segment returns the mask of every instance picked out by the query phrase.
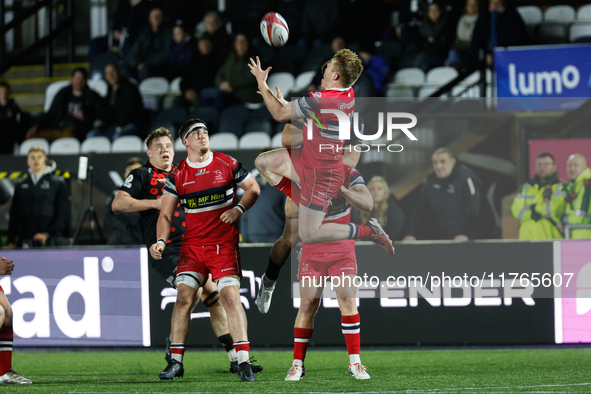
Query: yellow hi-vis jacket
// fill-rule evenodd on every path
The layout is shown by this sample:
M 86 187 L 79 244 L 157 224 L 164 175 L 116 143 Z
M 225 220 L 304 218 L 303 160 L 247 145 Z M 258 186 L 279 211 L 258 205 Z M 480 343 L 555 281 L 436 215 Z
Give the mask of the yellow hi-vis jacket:
M 547 185 L 541 187 L 539 178 L 537 175 L 528 182 L 524 184 L 512 203 L 511 210 L 514 217 L 520 220 L 519 239 L 547 239 L 564 238 L 558 230 L 555 225 L 563 213 L 557 208 L 563 206 L 563 201 L 566 194 L 563 189 L 561 184 L 558 179 L 557 172 L 551 176 Z M 526 205 L 532 206 L 527 209 Z
M 566 187 L 567 195 L 565 199 L 565 215 L 563 221 L 565 225 L 573 224 L 571 225 L 587 224 L 591 225 L 591 169 L 587 168 L 577 177 L 575 181 L 571 181 Z M 578 229 L 570 232 L 570 239 L 591 239 L 591 229 Z

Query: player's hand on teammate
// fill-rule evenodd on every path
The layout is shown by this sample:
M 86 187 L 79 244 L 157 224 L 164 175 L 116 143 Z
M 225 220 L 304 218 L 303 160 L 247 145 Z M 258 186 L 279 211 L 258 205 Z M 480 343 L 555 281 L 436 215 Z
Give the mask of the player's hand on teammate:
M 152 257 L 156 260 L 161 260 L 162 258 L 162 251 L 163 253 L 165 247 L 160 243 L 156 243 L 152 244 L 149 250 L 150 253 Z
M 153 209 L 160 211 L 162 207 L 162 199 L 160 195 L 156 200 L 152 200 L 154 204 Z
M 237 208 L 233 208 L 226 211 L 220 215 L 220 218 L 224 223 L 231 224 L 238 220 L 239 218 L 242 214 L 241 210 Z
M 3 256 L 1 257 L 0 258 L 0 275 L 11 275 L 12 272 L 14 268 L 14 265 L 12 260 L 7 259 Z
M 250 64 L 248 64 L 249 67 L 251 72 L 255 77 L 260 86 L 260 84 L 266 82 L 269 73 L 272 68 L 273 67 L 269 67 L 265 70 L 263 70 L 260 61 L 259 57 L 257 55 L 256 59 L 256 63 L 251 57 L 250 60 Z

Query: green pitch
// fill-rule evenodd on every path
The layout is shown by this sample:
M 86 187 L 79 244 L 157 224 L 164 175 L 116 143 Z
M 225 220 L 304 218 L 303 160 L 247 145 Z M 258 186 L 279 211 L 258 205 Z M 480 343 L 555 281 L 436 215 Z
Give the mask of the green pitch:
M 361 357 L 371 376 L 370 381 L 356 381 L 347 371 L 348 356 L 345 351 L 309 351 L 306 362 L 306 375 L 300 382 L 285 382 L 284 378 L 291 364 L 292 353 L 284 351 L 254 351 L 253 354 L 264 367 L 264 371 L 256 376 L 258 381 L 254 383 L 240 383 L 237 375 L 228 373 L 229 362 L 225 353 L 219 352 L 187 350 L 185 357 L 185 377 L 169 382 L 160 382 L 157 375 L 165 366 L 162 352 L 143 351 L 131 352 L 28 352 L 15 350 L 13 365 L 15 370 L 33 381 L 33 385 L 0 387 L 0 392 L 55 393 L 116 392 L 372 392 L 445 393 L 486 393 L 524 392 L 533 393 L 566 392 L 591 392 L 591 349 L 427 350 L 362 351 Z

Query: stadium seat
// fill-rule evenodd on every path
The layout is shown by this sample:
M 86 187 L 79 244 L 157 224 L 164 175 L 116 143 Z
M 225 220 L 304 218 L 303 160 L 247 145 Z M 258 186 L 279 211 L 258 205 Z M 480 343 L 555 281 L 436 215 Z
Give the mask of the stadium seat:
M 160 98 L 167 94 L 169 89 L 169 84 L 167 79 L 162 77 L 149 77 L 142 81 L 139 85 L 139 89 L 145 108 L 151 110 L 158 111 L 160 104 Z
M 271 121 L 267 119 L 251 119 L 246 120 L 246 125 L 243 133 L 256 132 L 264 132 L 271 136 L 272 130 Z
M 583 42 L 591 42 L 591 22 L 577 22 L 569 26 L 569 38 L 570 42 L 576 43 Z
M 234 134 L 239 138 L 243 133 L 243 129 L 244 123 L 249 116 L 251 112 L 243 105 L 236 105 L 227 108 L 223 111 L 220 117 L 219 129 L 217 130 L 221 133 L 225 132 Z
M 591 4 L 587 4 L 580 7 L 577 11 L 577 16 L 576 14 L 577 21 L 591 21 Z
M 123 136 L 118 138 L 113 141 L 111 149 L 112 153 L 133 152 L 141 152 L 145 150 L 145 144 L 139 137 L 131 135 Z
M 389 97 L 413 97 L 415 96 L 413 88 L 408 86 L 395 84 L 389 84 L 386 91 L 386 96 Z
M 475 71 L 467 77 L 460 83 L 465 84 L 473 84 L 479 82 L 480 78 L 480 73 L 479 71 Z M 488 67 L 486 70 L 486 81 L 487 83 L 491 83 L 492 79 L 492 73 L 491 71 Z
M 223 151 L 227 149 L 238 149 L 238 139 L 235 134 L 229 133 L 219 133 L 211 136 L 210 139 L 210 149 L 215 150 Z
M 543 18 L 543 14 L 540 8 L 536 6 L 521 6 L 516 8 L 523 20 L 526 25 L 536 25 L 542 22 Z
M 401 69 L 397 71 L 394 77 L 394 82 L 401 85 L 412 86 L 418 86 L 423 84 L 425 80 L 425 74 L 423 70 L 419 68 L 414 67 L 408 68 Z
M 305 71 L 298 75 L 295 79 L 294 85 L 293 86 L 291 90 L 294 92 L 300 92 L 304 90 L 311 84 L 313 79 L 316 74 L 316 71 Z
M 78 155 L 80 152 L 80 143 L 77 138 L 71 137 L 61 138 L 57 139 L 50 144 L 49 154 L 56 155 Z
M 100 136 L 95 137 L 90 137 L 84 140 L 81 144 L 80 153 L 84 154 L 89 153 L 111 153 L 111 142 L 108 137 Z
M 186 147 L 184 146 L 180 137 L 178 138 L 176 138 L 174 142 L 174 148 L 175 152 L 181 152 L 186 151 Z
M 436 67 L 428 71 L 426 75 L 426 83 L 435 84 L 442 84 L 442 85 L 446 84 L 458 76 L 458 73 L 456 69 L 452 67 Z
M 44 104 L 44 109 L 43 107 L 44 112 L 48 112 L 55 96 L 60 90 L 66 86 L 70 85 L 70 81 L 68 80 L 66 81 L 57 81 L 52 83 L 47 87 L 45 91 Z
M 549 22 L 570 23 L 575 21 L 575 12 L 574 8 L 568 5 L 556 5 L 554 6 L 548 7 L 544 13 L 544 22 Z
M 278 133 L 274 135 L 271 140 L 271 146 L 274 148 L 282 148 L 282 133 Z
M 294 76 L 292 74 L 285 72 L 280 72 L 278 73 L 270 74 L 267 81 L 267 84 L 272 91 L 275 92 L 277 86 L 278 86 L 283 96 L 287 97 L 291 90 L 294 84 L 295 80 Z
M 106 97 L 108 93 L 108 87 L 109 87 L 106 81 L 102 79 L 92 79 L 87 81 L 89 88 L 97 93 L 102 97 Z
M 176 93 L 181 94 L 182 92 L 180 86 L 182 78 L 183 77 L 177 77 L 170 82 L 169 89 L 169 93 Z
M 40 138 L 32 138 L 24 141 L 20 144 L 19 149 L 19 155 L 24 155 L 24 156 L 28 155 L 28 153 L 29 149 L 35 146 L 39 146 L 45 150 L 46 154 L 48 154 L 49 150 L 49 144 L 46 139 Z
M 439 85 L 423 85 L 419 90 L 419 92 L 418 97 L 425 98 L 430 96 L 435 92 L 441 88 L 441 86 Z
M 567 35 L 566 25 L 562 23 L 554 22 L 542 22 L 538 27 L 537 37 L 537 41 L 541 44 L 562 44 L 568 42 Z
M 259 149 L 271 145 L 271 140 L 269 134 L 262 132 L 252 132 L 244 135 L 240 138 L 238 145 L 239 149 Z

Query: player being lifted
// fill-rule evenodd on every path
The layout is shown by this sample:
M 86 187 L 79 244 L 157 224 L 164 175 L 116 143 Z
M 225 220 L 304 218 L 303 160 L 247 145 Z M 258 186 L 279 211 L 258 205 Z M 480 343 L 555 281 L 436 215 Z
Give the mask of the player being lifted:
M 165 252 L 170 234 L 175 208 L 179 202 L 184 209 L 187 229 L 181 246 L 176 279 L 178 290 L 176 303 L 173 312 L 171 335 L 172 358 L 170 368 L 182 370 L 182 351 L 189 333 L 190 313 L 200 287 L 207 284 L 210 272 L 213 281 L 217 283 L 236 351 L 241 381 L 255 381 L 249 358 L 249 345 L 247 333 L 247 319 L 241 303 L 239 289 L 242 275 L 238 245 L 238 218 L 255 203 L 260 193 L 258 183 L 240 163 L 230 156 L 210 150 L 207 126 L 201 119 L 191 119 L 182 126 L 179 132 L 183 144 L 187 149 L 188 157 L 180 163 L 175 173 L 169 175 L 165 184 L 161 211 L 157 226 L 157 241 L 149 248 L 153 259 L 160 260 Z M 236 185 L 246 192 L 238 205 L 234 203 Z
M 165 128 L 158 128 L 150 133 L 146 139 L 147 153 L 149 160 L 145 165 L 132 171 L 121 187 L 112 203 L 112 210 L 117 213 L 140 212 L 141 220 L 144 231 L 143 236 L 147 249 L 156 242 L 156 227 L 162 202 L 162 196 L 164 184 L 168 175 L 176 171 L 176 167 L 173 163 L 175 155 L 171 133 Z M 225 310 L 219 301 L 219 293 L 215 283 L 209 281 L 202 287 L 201 298 L 204 304 L 209 310 L 212 327 L 219 340 L 224 346 L 230 359 L 230 372 L 238 373 L 238 365 L 232 337 L 229 332 Z M 169 238 L 166 249 L 161 260 L 156 260 L 149 254 L 149 263 L 165 280 L 175 287 L 175 279 L 182 238 L 185 233 L 185 213 L 180 204 L 176 208 L 171 226 L 172 234 Z M 161 379 L 169 380 L 182 374 L 181 369 L 171 370 L 167 368 L 160 375 Z M 253 370 L 259 373 L 262 367 L 253 364 Z M 165 359 L 170 363 L 171 356 L 169 348 Z M 195 304 L 199 301 L 196 297 Z M 179 348 L 174 351 L 179 353 Z
M 355 300 L 356 287 L 353 280 L 358 272 L 355 253 L 355 239 L 317 244 L 302 243 L 302 253 L 299 263 L 298 278 L 300 282 L 300 290 L 301 304 L 296 318 L 294 332 L 294 360 L 285 380 L 290 381 L 300 380 L 305 373 L 304 361 L 309 340 L 313 332 L 314 317 L 319 307 L 320 300 L 327 278 L 337 277 L 335 288 L 341 313 L 342 331 L 344 335 L 349 356 L 349 372 L 357 379 L 371 379 L 365 368 L 360 362 L 360 319 Z M 364 211 L 371 211 L 373 204 L 372 198 L 360 173 L 352 167 L 345 166 L 345 178 L 337 198 L 332 200 L 323 223 L 333 223 L 350 224 L 351 206 Z M 296 170 L 301 166 L 299 153 L 295 151 L 292 157 Z

